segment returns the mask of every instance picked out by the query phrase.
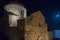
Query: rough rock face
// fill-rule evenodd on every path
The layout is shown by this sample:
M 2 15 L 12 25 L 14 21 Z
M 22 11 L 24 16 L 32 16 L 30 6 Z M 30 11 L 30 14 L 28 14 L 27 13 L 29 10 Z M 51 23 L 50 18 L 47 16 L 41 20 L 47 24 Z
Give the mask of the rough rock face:
M 47 24 L 45 23 L 45 19 L 44 17 L 40 11 L 38 11 L 31 14 L 30 16 L 24 19 L 21 20 L 18 20 L 18 26 L 17 27 L 15 27 L 15 29 L 14 29 L 14 27 L 13 28 L 11 27 L 10 29 L 11 29 L 11 31 L 9 35 L 10 35 L 10 38 L 11 40 L 48 40 L 48 31 L 47 31 Z M 14 30 L 16 30 L 14 31 Z M 11 28 L 12 28 L 12 29 Z M 13 36 L 13 37 L 12 37 Z
M 39 10 L 38 12 L 32 13 L 27 19 L 26 17 L 25 24 L 25 40 L 48 40 L 48 36 L 47 25 L 45 22 L 45 18 L 44 17 Z

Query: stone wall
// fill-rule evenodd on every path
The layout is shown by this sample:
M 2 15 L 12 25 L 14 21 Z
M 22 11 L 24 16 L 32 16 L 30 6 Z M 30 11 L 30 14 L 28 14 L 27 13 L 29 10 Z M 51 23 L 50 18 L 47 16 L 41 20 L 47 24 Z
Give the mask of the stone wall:
M 45 22 L 45 18 L 44 17 L 40 11 L 36 11 L 38 12 L 32 13 L 27 19 L 26 17 L 25 24 L 25 40 L 48 40 L 48 36 L 47 25 Z
M 39 11 L 32 13 L 30 16 L 24 19 L 23 19 L 22 20 L 20 19 L 20 20 L 18 20 L 18 26 L 15 29 L 13 27 L 10 28 L 10 30 L 9 30 L 10 32 L 9 33 L 10 40 L 48 40 L 48 31 L 47 31 L 48 29 L 47 29 L 47 23 L 45 23 L 45 19 L 41 12 Z M 14 30 L 16 30 L 14 31 Z M 12 29 L 11 28 L 12 28 Z M 11 30 L 11 31 L 10 30 Z

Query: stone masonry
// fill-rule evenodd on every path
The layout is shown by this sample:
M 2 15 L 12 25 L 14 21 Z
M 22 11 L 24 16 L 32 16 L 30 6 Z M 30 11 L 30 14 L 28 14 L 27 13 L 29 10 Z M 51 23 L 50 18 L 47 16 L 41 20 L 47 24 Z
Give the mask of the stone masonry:
M 47 23 L 45 22 L 45 18 L 44 17 L 40 11 L 38 11 L 33 13 L 30 15 L 30 16 L 24 19 L 22 19 L 18 20 L 18 24 L 17 25 L 19 26 L 15 27 L 10 27 L 9 30 L 9 36 L 10 40 L 48 40 L 48 34 Z
M 25 34 L 24 37 L 25 35 L 25 40 L 48 40 L 48 36 L 47 25 L 45 22 L 45 18 L 44 17 L 40 11 L 39 11 L 32 13 L 27 19 L 26 17 L 25 24 Z

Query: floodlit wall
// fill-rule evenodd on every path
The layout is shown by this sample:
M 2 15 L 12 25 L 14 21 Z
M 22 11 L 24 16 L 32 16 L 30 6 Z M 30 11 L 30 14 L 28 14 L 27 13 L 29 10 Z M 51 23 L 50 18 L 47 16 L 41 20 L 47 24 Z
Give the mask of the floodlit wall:
M 9 25 L 9 39 L 12 40 L 48 40 L 48 34 L 47 23 L 45 22 L 45 18 L 44 17 L 40 11 L 39 11 L 32 13 L 30 16 L 22 19 L 19 19 L 17 22 L 17 26 L 15 27 L 16 26 L 10 27 Z M 13 15 L 15 15 L 14 13 Z M 12 17 L 12 16 L 11 15 L 11 17 Z
M 4 6 L 4 9 L 9 13 L 7 13 L 9 17 L 9 23 L 10 27 L 17 26 L 17 20 L 20 19 L 26 18 L 28 16 L 26 15 L 27 11 L 26 8 L 21 5 L 17 4 L 11 4 L 13 3 L 9 4 L 8 4 Z
M 32 13 L 27 19 L 26 17 L 25 24 L 25 40 L 48 40 L 48 30 L 47 32 L 48 28 L 47 30 L 47 24 L 45 23 L 45 19 L 41 12 L 39 11 Z

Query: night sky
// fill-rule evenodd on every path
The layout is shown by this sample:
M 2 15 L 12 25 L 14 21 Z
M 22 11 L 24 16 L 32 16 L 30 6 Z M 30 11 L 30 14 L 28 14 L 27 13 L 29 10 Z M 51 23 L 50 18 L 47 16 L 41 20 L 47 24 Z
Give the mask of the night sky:
M 18 2 L 21 2 L 27 9 L 27 13 L 29 17 L 30 13 L 40 10 L 43 14 L 45 17 L 46 21 L 48 25 L 48 30 L 50 31 L 51 29 L 51 31 L 55 30 L 60 30 L 60 1 L 58 0 L 18 0 Z M 16 0 L 1 0 L 0 3 L 0 9 L 1 7 L 0 11 L 1 9 L 0 14 L 0 18 L 3 18 L 4 14 L 3 12 L 3 8 L 2 7 L 10 2 L 14 1 Z M 59 35 L 59 37 L 60 37 L 60 36 Z M 59 31 L 59 32 L 60 32 L 60 31 Z

